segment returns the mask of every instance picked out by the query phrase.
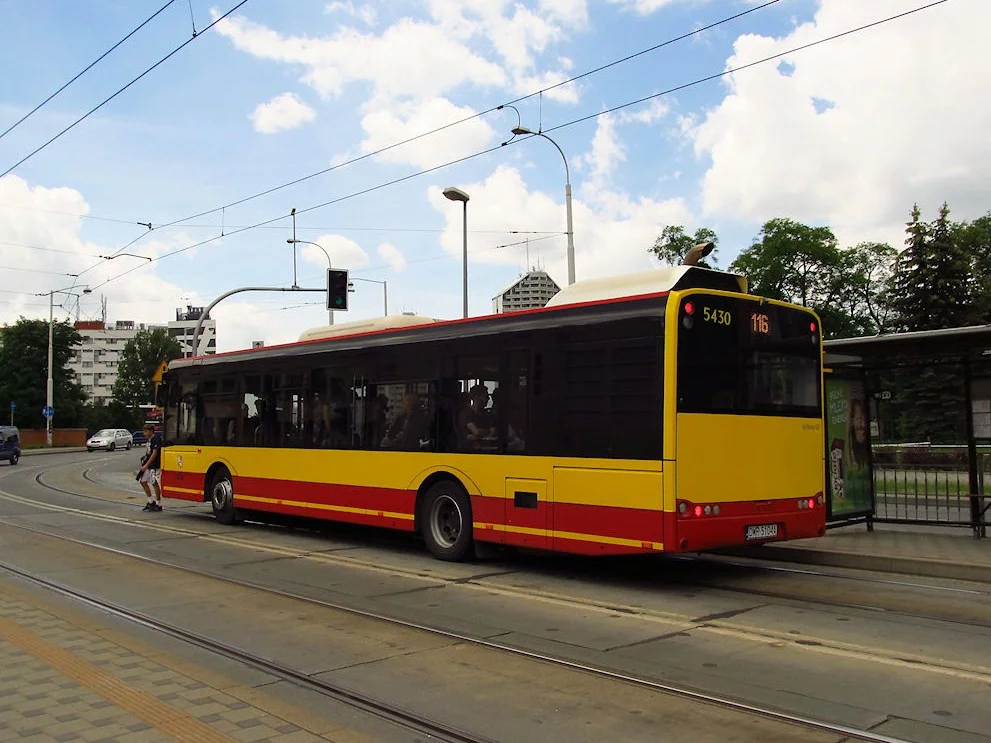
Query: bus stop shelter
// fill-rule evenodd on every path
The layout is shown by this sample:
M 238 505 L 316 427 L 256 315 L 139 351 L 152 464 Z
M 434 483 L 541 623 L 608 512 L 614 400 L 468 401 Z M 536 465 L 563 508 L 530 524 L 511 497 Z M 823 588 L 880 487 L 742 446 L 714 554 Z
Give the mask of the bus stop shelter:
M 829 486 L 829 518 L 832 526 L 862 521 L 895 521 L 971 527 L 975 537 L 986 537 L 988 506 L 984 503 L 983 447 L 991 446 L 991 325 L 985 325 L 825 341 L 827 479 Z M 883 379 L 896 373 L 912 377 L 918 400 L 902 404 L 920 406 L 931 416 L 940 396 L 926 393 L 926 380 L 938 378 L 945 398 L 947 393 L 961 404 L 934 413 L 948 417 L 965 439 L 966 473 L 914 464 L 910 481 L 907 468 L 900 484 L 898 471 L 874 466 L 881 447 L 870 445 L 882 432 L 878 409 L 900 392 L 883 388 Z M 877 499 L 893 497 L 896 503 L 903 496 L 905 509 L 879 513 Z M 926 431 L 916 431 L 907 441 L 921 448 L 932 444 Z

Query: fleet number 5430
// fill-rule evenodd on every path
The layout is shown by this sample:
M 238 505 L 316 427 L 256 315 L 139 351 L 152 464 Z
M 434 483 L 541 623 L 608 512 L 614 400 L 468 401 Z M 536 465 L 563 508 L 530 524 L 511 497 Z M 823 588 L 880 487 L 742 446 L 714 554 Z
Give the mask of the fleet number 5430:
M 710 322 L 719 325 L 725 325 L 727 326 L 732 324 L 732 315 L 730 311 L 716 308 L 703 307 L 703 321 Z

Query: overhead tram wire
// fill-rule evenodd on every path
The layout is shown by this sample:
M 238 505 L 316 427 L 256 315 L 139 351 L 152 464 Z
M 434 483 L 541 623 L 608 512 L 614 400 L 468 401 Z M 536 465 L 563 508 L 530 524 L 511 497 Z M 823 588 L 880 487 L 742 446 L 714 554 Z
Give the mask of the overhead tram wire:
M 74 82 L 100 62 L 160 14 L 177 0 L 168 0 L 165 4 L 113 45 L 97 58 L 32 109 L 0 134 L 1 139 L 48 103 Z
M 576 125 L 625 108 L 643 103 L 661 96 L 666 95 L 741 71 L 832 41 L 932 8 L 950 1 L 951 0 L 935 0 L 925 5 L 825 37 L 755 61 L 737 66 L 731 69 L 647 96 L 555 126 L 543 129 L 543 133 L 555 131 Z
M 769 0 L 762 4 L 682 34 L 554 84 L 499 105 L 493 106 L 483 111 L 462 118 L 406 139 L 318 171 L 264 190 L 232 202 L 169 222 L 149 227 L 149 231 L 175 226 L 183 226 L 182 223 L 251 201 L 383 153 L 480 117 L 579 80 L 662 48 L 692 37 L 780 2 L 780 0 Z M 142 233 L 114 252 L 123 251 L 145 237 L 147 233 Z M 103 220 L 131 224 L 133 220 L 102 218 Z
M 411 137 L 267 189 L 223 205 L 156 226 L 155 229 L 166 228 L 219 211 L 231 208 L 328 173 L 351 165 L 475 119 L 497 111 L 506 106 L 518 103 L 543 94 L 556 88 L 564 86 L 662 48 L 687 39 L 780 2 L 782 0 L 769 0 L 762 4 L 737 13 L 610 62 L 549 86 L 479 112 L 456 120 Z
M 242 204 L 364 160 L 455 126 L 499 110 L 505 107 L 531 98 L 558 87 L 571 83 L 682 40 L 687 39 L 780 2 L 780 0 L 769 0 L 762 4 L 685 33 L 585 72 L 563 81 L 477 113 L 462 118 L 398 142 L 290 181 L 223 205 L 149 228 L 149 232 L 179 225 L 185 222 Z M 148 233 L 142 233 L 131 240 L 112 254 L 115 255 L 125 250 L 146 237 Z M 270 221 L 249 226 L 248 229 L 263 227 L 277 220 Z M 243 230 L 236 229 L 225 234 L 235 234 Z M 98 265 L 97 264 L 81 273 L 85 273 Z
M 241 0 L 235 6 L 216 19 L 198 34 L 191 37 L 115 92 L 106 98 L 100 103 L 37 148 L 0 174 L 0 178 L 7 175 L 35 155 L 47 147 L 76 126 L 169 59 L 223 20 L 246 4 L 250 0 Z
M 555 131 L 579 124 L 619 110 L 720 78 L 832 41 L 944 4 L 951 0 L 935 0 L 927 4 L 819 39 L 781 52 L 676 86 L 654 94 L 631 101 L 549 128 L 543 131 Z M 428 174 L 447 167 L 465 162 L 501 149 L 504 145 L 500 144 L 435 166 L 412 173 L 308 207 L 295 209 L 297 215 L 329 206 Z M 158 261 L 216 241 L 231 236 L 269 225 L 286 218 L 289 214 L 282 214 L 241 228 L 208 238 L 163 254 L 152 260 Z M 147 264 L 126 270 L 100 283 L 94 289 L 112 282 Z

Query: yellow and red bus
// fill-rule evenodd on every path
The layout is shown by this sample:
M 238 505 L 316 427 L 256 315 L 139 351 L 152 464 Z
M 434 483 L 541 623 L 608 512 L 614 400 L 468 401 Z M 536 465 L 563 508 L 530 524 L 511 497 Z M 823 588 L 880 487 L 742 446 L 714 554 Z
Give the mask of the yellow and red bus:
M 165 406 L 162 492 L 166 497 L 209 502 L 219 522 L 233 524 L 250 512 L 289 514 L 419 532 L 435 557 L 456 560 L 469 556 L 476 541 L 585 554 L 700 551 L 719 547 L 818 536 L 825 532 L 821 333 L 818 318 L 808 309 L 748 294 L 743 277 L 689 265 L 627 276 L 581 282 L 562 290 L 545 308 L 452 321 L 406 316 L 330 326 L 303 334 L 300 342 L 173 361 L 165 377 L 161 402 Z

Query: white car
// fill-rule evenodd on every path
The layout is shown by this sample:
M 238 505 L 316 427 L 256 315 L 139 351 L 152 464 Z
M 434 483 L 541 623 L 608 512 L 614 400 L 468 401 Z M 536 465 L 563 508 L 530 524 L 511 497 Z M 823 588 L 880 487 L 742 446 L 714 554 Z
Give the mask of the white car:
M 102 449 L 108 451 L 113 451 L 117 448 L 131 449 L 133 444 L 133 438 L 131 432 L 125 429 L 104 429 L 99 431 L 87 440 L 86 445 L 87 450 L 91 452 L 97 449 Z

